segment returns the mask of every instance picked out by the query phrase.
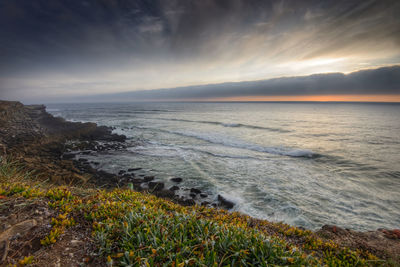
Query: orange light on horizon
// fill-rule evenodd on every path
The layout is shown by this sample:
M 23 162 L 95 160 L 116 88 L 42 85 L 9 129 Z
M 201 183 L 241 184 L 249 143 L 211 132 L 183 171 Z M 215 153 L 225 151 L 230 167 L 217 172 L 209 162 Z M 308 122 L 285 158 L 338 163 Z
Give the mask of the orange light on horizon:
M 323 102 L 400 102 L 400 95 L 310 95 L 306 96 L 254 96 L 232 97 L 228 97 L 216 98 L 204 99 L 207 101 L 230 101 L 234 102 L 247 101 L 251 102 L 252 101 L 300 101 Z

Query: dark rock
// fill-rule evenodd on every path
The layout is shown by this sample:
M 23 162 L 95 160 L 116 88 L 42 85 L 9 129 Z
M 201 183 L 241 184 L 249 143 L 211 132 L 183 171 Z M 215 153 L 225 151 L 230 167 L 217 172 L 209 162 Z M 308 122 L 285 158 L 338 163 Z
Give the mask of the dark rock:
M 177 186 L 172 186 L 172 187 L 168 189 L 171 191 L 175 191 L 179 190 L 179 187 Z
M 206 206 L 210 205 L 210 202 L 206 201 L 205 201 L 201 203 L 202 206 Z
M 190 191 L 192 193 L 196 194 L 200 194 L 201 192 L 201 190 L 195 188 L 191 188 Z
M 180 199 L 179 202 L 181 205 L 188 206 L 192 206 L 196 204 L 194 200 L 192 199 Z
M 75 154 L 71 153 L 64 153 L 62 156 L 63 159 L 71 159 L 75 158 Z
M 144 182 L 143 179 L 137 178 L 133 178 L 129 180 L 131 182 L 135 184 L 139 184 Z
M 143 168 L 130 168 L 129 167 L 128 172 L 138 171 L 136 170 L 140 170 Z
M 173 192 L 169 190 L 162 190 L 155 192 L 155 195 L 158 197 L 166 198 L 170 199 L 174 199 L 175 197 L 175 196 L 174 192 Z
M 202 193 L 201 192 L 200 197 L 205 198 L 207 197 L 207 194 Z
M 196 194 L 192 193 L 190 193 L 189 196 L 194 199 L 196 196 Z
M 105 171 L 100 170 L 96 172 L 98 173 L 97 174 L 104 179 L 111 179 L 115 177 L 116 176 L 112 174 Z
M 220 195 L 218 195 L 218 198 L 217 198 L 220 205 L 221 206 L 226 208 L 229 209 L 233 208 L 235 204 L 231 201 L 227 200 L 227 199 Z
M 174 182 L 179 183 L 183 181 L 183 179 L 179 177 L 177 177 L 169 179 Z
M 149 182 L 148 186 L 150 190 L 157 191 L 159 191 L 163 189 L 164 187 L 164 183 L 160 182 Z
M 144 176 L 144 181 L 146 182 L 153 181 L 155 177 L 153 176 Z
M 122 175 L 123 174 L 127 172 L 125 170 L 121 170 L 117 173 L 120 175 Z
M 87 162 L 88 160 L 83 158 L 79 158 L 78 161 L 83 162 Z

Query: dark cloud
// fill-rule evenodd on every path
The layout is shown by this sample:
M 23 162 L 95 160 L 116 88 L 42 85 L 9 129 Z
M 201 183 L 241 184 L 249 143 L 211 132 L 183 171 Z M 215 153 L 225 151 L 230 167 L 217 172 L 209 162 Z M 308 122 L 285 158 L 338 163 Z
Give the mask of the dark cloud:
M 60 0 L 1 0 L 0 5 L 0 89 L 11 97 L 24 97 L 28 91 L 44 96 L 50 93 L 63 96 L 112 91 L 124 91 L 172 87 L 193 84 L 201 84 L 261 79 L 286 75 L 290 76 L 332 71 L 349 72 L 365 66 L 369 67 L 398 64 L 400 56 L 400 1 L 378 0 L 287 0 L 84 0 L 80 1 Z M 320 59 L 341 59 L 336 63 L 327 63 Z M 78 89 L 77 84 L 94 84 Z
M 85 100 L 121 100 L 128 101 L 150 100 L 154 99 L 158 100 L 205 99 L 237 97 L 254 96 L 291 96 L 328 95 L 396 95 L 400 94 L 400 66 L 393 66 L 375 69 L 358 71 L 346 75 L 342 73 L 318 74 L 307 76 L 278 78 L 266 80 L 246 82 L 216 84 L 165 89 L 140 91 L 105 95 L 91 96 Z

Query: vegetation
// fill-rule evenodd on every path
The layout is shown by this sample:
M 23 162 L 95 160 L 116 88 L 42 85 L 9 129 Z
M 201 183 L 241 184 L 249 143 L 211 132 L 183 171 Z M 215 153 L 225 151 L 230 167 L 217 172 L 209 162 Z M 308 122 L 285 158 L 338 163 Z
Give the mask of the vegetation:
M 331 242 L 325 242 L 315 236 L 312 232 L 283 224 L 255 220 L 239 213 L 197 206 L 184 207 L 167 200 L 158 198 L 150 194 L 136 192 L 130 189 L 114 189 L 109 191 L 92 189 L 80 190 L 74 188 L 58 187 L 26 181 L 26 177 L 12 164 L 3 161 L 0 167 L 0 198 L 13 198 L 22 197 L 27 199 L 38 198 L 47 200 L 49 207 L 57 211 L 57 216 L 51 219 L 52 228 L 46 237 L 40 241 L 43 246 L 52 246 L 67 229 L 79 223 L 91 223 L 92 233 L 97 243 L 99 255 L 105 258 L 108 266 L 264 266 L 279 265 L 310 266 L 362 266 L 383 264 L 374 256 L 365 252 L 349 250 Z M 19 262 L 21 266 L 35 261 L 32 256 L 27 256 Z M 272 235 L 268 229 L 277 229 Z

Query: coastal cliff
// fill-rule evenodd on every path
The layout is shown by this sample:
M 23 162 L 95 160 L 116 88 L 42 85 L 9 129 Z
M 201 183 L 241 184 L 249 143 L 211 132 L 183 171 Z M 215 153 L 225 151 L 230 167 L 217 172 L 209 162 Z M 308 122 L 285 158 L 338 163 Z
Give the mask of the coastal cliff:
M 54 117 L 50 114 L 46 112 L 44 105 L 24 105 L 19 102 L 4 101 L 0 101 L 0 154 L 10 156 L 15 160 L 21 161 L 28 170 L 34 170 L 39 176 L 45 174 L 46 178 L 56 183 L 71 183 L 86 182 L 89 177 L 84 177 L 84 173 L 76 168 L 71 160 L 64 160 L 62 156 L 66 149 L 66 141 L 71 140 L 88 141 L 95 141 L 124 142 L 126 137 L 122 135 L 113 134 L 110 128 L 102 126 L 98 126 L 94 123 L 67 122 L 62 118 Z
M 152 266 L 161 263 L 167 264 L 174 254 L 171 266 L 227 264 L 235 264 L 232 259 L 242 260 L 247 264 L 261 262 L 279 265 L 313 265 L 317 264 L 334 266 L 349 265 L 371 265 L 396 266 L 400 261 L 400 231 L 383 229 L 367 232 L 359 232 L 326 225 L 316 232 L 294 227 L 281 223 L 274 223 L 255 219 L 239 213 L 199 206 L 183 207 L 177 203 L 193 206 L 193 202 L 179 202 L 170 191 L 163 189 L 163 183 L 152 182 L 152 177 L 143 178 L 153 185 L 153 194 L 166 197 L 174 202 L 131 190 L 142 191 L 133 178 L 121 183 L 126 174 L 114 175 L 93 169 L 81 162 L 67 158 L 74 146 L 81 148 L 93 147 L 99 141 L 105 142 L 104 146 L 116 148 L 123 147 L 126 136 L 111 133 L 113 129 L 91 123 L 69 122 L 48 114 L 43 105 L 25 106 L 18 102 L 0 101 L 0 154 L 2 158 L 0 180 L 1 223 L 0 236 L 0 264 L 18 264 L 22 266 L 29 263 L 38 266 L 76 266 L 80 264 L 91 266 L 100 265 L 147 264 Z M 142 236 L 143 240 L 127 241 L 133 235 Z M 184 247 L 190 247 L 196 254 L 186 254 Z M 97 191 L 98 186 L 108 186 L 108 191 Z M 154 247 L 152 236 L 157 236 L 158 245 Z M 164 231 L 169 231 L 171 240 L 165 236 Z M 269 247 L 265 240 L 270 240 L 274 248 Z M 179 243 L 182 238 L 187 238 L 187 243 Z M 217 241 L 218 247 L 210 246 Z M 229 208 L 230 203 L 225 203 L 225 208 Z M 226 247 L 225 242 L 230 243 L 231 247 Z M 124 189 L 114 188 L 120 186 Z

